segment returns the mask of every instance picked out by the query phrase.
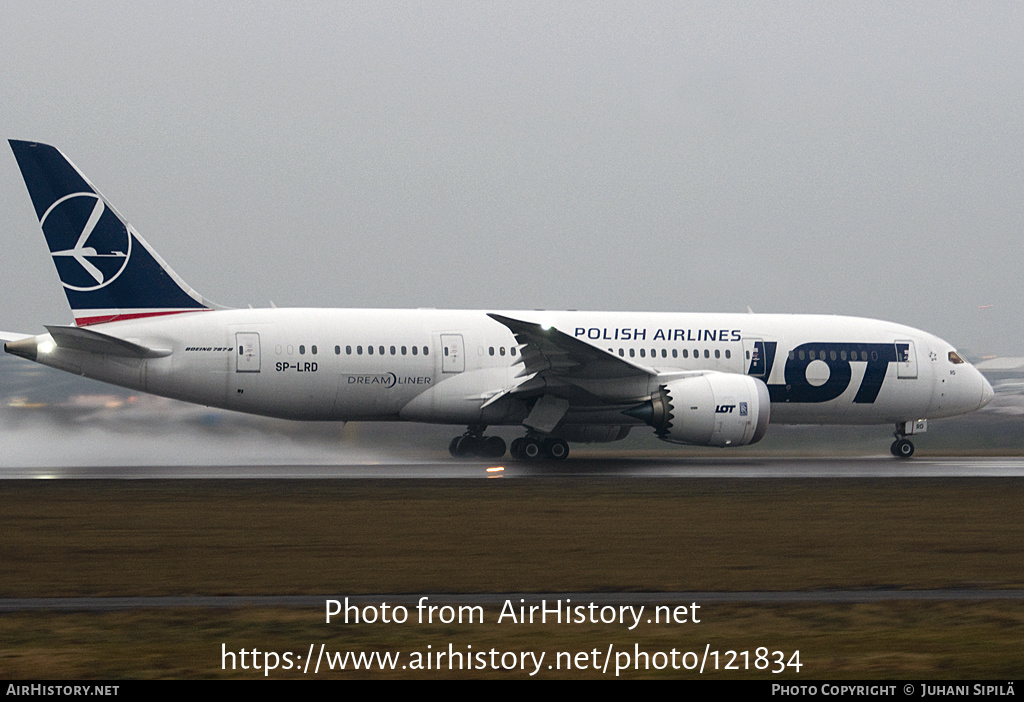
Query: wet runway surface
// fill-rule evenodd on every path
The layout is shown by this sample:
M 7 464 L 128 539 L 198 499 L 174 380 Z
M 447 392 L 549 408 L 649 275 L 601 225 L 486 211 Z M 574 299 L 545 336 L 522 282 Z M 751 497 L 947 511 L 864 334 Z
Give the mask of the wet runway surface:
M 724 457 L 646 458 L 620 457 L 577 457 L 564 462 L 494 462 L 441 460 L 414 462 L 406 458 L 377 463 L 355 461 L 345 465 L 126 466 L 0 468 L 0 479 L 111 480 L 117 481 L 254 480 L 404 480 L 559 479 L 564 490 L 566 480 L 660 478 L 720 480 L 767 479 L 806 480 L 940 478 L 1011 478 L 1024 476 L 1024 457 L 917 457 L 908 461 L 885 456 L 832 458 Z M 928 589 L 888 587 L 810 589 L 806 590 L 594 593 L 571 592 L 546 595 L 548 599 L 565 598 L 596 603 L 713 602 L 762 603 L 862 603 L 896 601 L 935 601 L 1024 600 L 1024 590 L 995 587 L 962 588 L 958 587 Z M 318 595 L 125 597 L 29 597 L 0 599 L 0 612 L 108 611 L 174 608 L 253 608 L 295 607 L 323 610 L 325 598 L 333 594 Z M 546 596 L 535 593 L 461 594 L 449 593 L 430 596 L 433 601 L 486 605 L 520 597 L 535 600 Z M 387 602 L 414 605 L 420 595 L 386 594 Z M 386 483 L 380 482 L 369 489 L 391 492 Z M 384 595 L 365 595 L 367 603 L 382 599 Z M 890 578 L 878 582 L 898 582 Z
M 849 458 L 702 458 L 656 459 L 632 458 L 571 459 L 565 462 L 475 461 L 400 462 L 330 465 L 118 466 L 0 468 L 0 479 L 99 479 L 112 480 L 165 479 L 176 480 L 202 479 L 482 479 L 599 477 L 604 478 L 851 478 L 1024 477 L 1024 457 L 916 457 L 908 461 L 878 456 Z

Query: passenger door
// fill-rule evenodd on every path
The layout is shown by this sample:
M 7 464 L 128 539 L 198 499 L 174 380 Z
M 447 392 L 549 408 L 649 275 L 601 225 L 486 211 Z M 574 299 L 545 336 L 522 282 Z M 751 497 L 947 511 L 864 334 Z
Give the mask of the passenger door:
M 914 379 L 918 377 L 917 364 L 915 350 L 913 341 L 896 341 L 897 373 L 898 378 Z
M 465 358 L 463 338 L 461 334 L 440 334 L 442 350 L 442 373 L 462 373 L 465 369 Z
M 259 334 L 254 332 L 236 332 L 236 372 L 260 372 L 261 361 L 260 354 L 260 345 Z

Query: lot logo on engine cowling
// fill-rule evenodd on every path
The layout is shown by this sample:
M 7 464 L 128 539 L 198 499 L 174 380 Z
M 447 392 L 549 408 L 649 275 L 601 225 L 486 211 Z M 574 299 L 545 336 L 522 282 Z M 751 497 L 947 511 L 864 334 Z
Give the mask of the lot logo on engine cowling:
M 114 281 L 127 267 L 131 250 L 131 236 L 126 227 L 95 193 L 81 192 L 65 196 L 54 202 L 42 216 L 40 222 L 61 281 L 66 288 L 78 291 L 93 291 L 104 287 Z

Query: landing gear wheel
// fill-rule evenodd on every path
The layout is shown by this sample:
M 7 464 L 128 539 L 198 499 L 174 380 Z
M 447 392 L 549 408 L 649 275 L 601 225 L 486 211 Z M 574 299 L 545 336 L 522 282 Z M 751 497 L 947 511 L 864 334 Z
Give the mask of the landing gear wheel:
M 481 448 L 481 453 L 484 457 L 493 458 L 499 458 L 505 455 L 506 449 L 506 443 L 501 437 L 495 436 L 491 436 L 484 439 Z
M 506 448 L 505 441 L 499 436 L 484 436 L 483 432 L 487 427 L 483 425 L 470 425 L 466 433 L 452 439 L 449 445 L 449 452 L 452 457 L 460 458 L 467 457 L 500 458 L 505 454 Z
M 454 439 L 449 449 L 453 456 L 460 457 L 476 456 L 480 454 L 480 450 L 482 441 L 476 437 L 469 435 L 463 435 Z
M 566 442 L 559 438 L 550 438 L 545 441 L 545 450 L 549 457 L 555 460 L 565 460 L 569 453 L 569 448 Z
M 542 457 L 544 450 L 540 441 L 532 437 L 524 437 L 521 449 L 523 458 L 530 460 L 536 460 Z
M 900 458 L 907 459 L 911 457 L 914 453 L 915 448 L 912 442 L 907 439 L 899 439 L 893 443 L 891 448 L 893 455 Z
M 510 451 L 512 458 L 519 460 L 524 458 L 523 451 L 524 438 L 516 438 L 511 442 Z

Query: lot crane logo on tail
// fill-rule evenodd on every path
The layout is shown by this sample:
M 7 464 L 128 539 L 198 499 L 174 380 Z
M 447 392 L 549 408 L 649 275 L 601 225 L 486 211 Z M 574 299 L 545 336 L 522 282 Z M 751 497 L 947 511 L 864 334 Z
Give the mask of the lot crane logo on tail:
M 124 271 L 130 258 L 131 238 L 126 227 L 105 205 L 102 199 L 93 193 L 74 193 L 58 199 L 42 216 L 41 224 L 62 284 L 69 289 L 79 291 L 93 291 L 108 285 Z
M 217 307 L 188 286 L 151 248 L 81 172 L 57 148 L 35 142 L 9 140 L 21 170 L 76 323 L 80 326 L 120 320 L 210 309 Z

